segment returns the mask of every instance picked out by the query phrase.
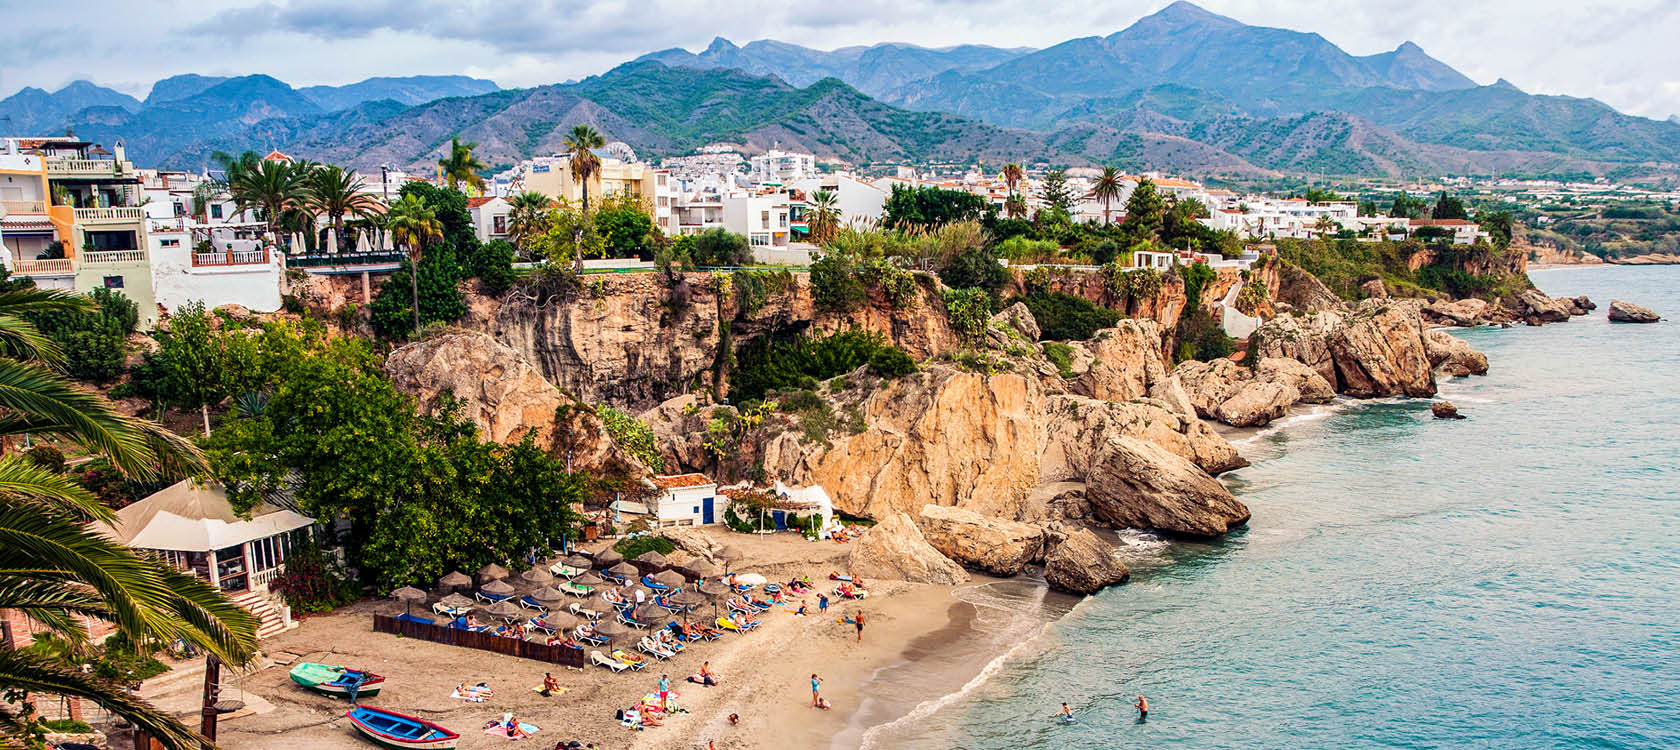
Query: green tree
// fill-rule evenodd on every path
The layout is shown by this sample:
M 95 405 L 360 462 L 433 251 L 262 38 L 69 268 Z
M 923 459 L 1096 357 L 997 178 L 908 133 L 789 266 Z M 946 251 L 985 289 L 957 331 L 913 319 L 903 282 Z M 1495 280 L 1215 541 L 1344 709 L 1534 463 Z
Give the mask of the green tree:
M 259 212 L 271 235 L 279 236 L 278 224 L 284 210 L 300 205 L 306 197 L 304 174 L 291 163 L 264 160 L 254 165 L 243 165 L 228 173 L 228 188 L 238 211 L 255 210 Z
M 1389 216 L 1399 218 L 1423 218 L 1425 214 L 1430 212 L 1430 204 L 1425 198 L 1411 196 L 1403 192 L 1397 194 L 1389 210 Z
M 627 194 L 606 197 L 592 215 L 596 229 L 603 241 L 607 257 L 618 258 L 637 257 L 648 261 L 653 258 L 652 238 L 655 232 L 653 220 L 639 197 Z
M 1065 171 L 1058 169 L 1052 169 L 1047 172 L 1039 190 L 1039 198 L 1046 206 L 1053 220 L 1062 220 L 1071 215 L 1071 208 L 1073 204 L 1073 196 L 1067 182 Z
M 1011 192 L 1004 202 L 1004 212 L 1009 218 L 1016 219 L 1022 218 L 1026 215 L 1028 208 L 1025 198 L 1019 193 Z
M 303 182 L 304 192 L 302 203 L 308 210 L 326 215 L 329 224 L 334 231 L 334 241 L 338 246 L 329 250 L 336 253 L 347 245 L 344 228 L 346 214 L 365 219 L 375 215 L 380 207 L 379 201 L 363 191 L 363 183 L 353 170 L 345 170 L 336 166 L 323 166 L 310 170 Z
M 459 190 L 463 184 L 481 191 L 485 188 L 485 180 L 477 173 L 488 168 L 474 154 L 477 144 L 472 142 L 464 143 L 458 137 L 452 138 L 448 156 L 438 161 L 438 167 L 449 187 L 454 190 Z
M 497 239 L 483 245 L 473 257 L 473 275 L 479 279 L 485 291 L 494 294 L 498 294 L 510 288 L 516 278 L 513 267 L 517 254 L 512 244 L 504 240 Z
M 201 412 L 204 436 L 209 436 L 211 432 L 207 406 L 225 397 L 221 351 L 211 329 L 210 317 L 201 302 L 195 301 L 183 306 L 170 316 L 168 327 L 157 332 L 158 349 L 157 358 L 163 365 L 163 388 L 170 401 L 180 408 L 198 408 Z
M 533 191 L 525 191 L 511 197 L 510 204 L 508 238 L 521 252 L 530 251 L 529 243 L 546 233 L 550 216 L 550 199 L 544 194 Z
M 711 266 L 726 267 L 751 265 L 753 261 L 751 247 L 746 237 L 720 228 L 712 228 L 695 235 L 693 251 L 693 261 L 698 266 Z
M 808 225 L 813 242 L 820 245 L 832 240 L 839 230 L 841 216 L 837 204 L 837 194 L 827 190 L 816 190 L 811 197 L 811 211 Z
M 1447 219 L 1466 220 L 1469 218 L 1461 200 L 1455 197 L 1450 196 L 1443 190 L 1439 195 L 1429 217 L 1436 220 Z
M 1514 223 L 1513 217 L 1509 211 L 1501 210 L 1499 211 L 1479 211 L 1477 215 L 1477 221 L 1482 228 L 1489 233 L 1495 246 L 1502 249 L 1508 247 L 1513 239 Z
M 840 252 L 824 252 L 816 255 L 811 266 L 810 277 L 814 304 L 820 309 L 838 312 L 849 312 L 858 308 L 865 301 L 867 292 L 848 255 Z
M 1017 188 L 1025 179 L 1025 173 L 1020 164 L 1011 162 L 1005 165 L 1002 171 L 1002 176 L 1006 183 L 1008 191 L 1012 194 L 1017 192 Z
M 925 186 L 917 187 L 894 185 L 883 207 L 881 225 L 892 229 L 931 228 L 957 222 L 980 219 L 986 214 L 987 204 L 981 196 L 966 192 Z
M 1128 199 L 1126 223 L 1143 238 L 1154 238 L 1161 234 L 1167 216 L 1167 202 L 1150 179 L 1144 177 L 1134 189 Z
M 427 244 L 442 237 L 443 229 L 433 210 L 417 196 L 412 194 L 404 196 L 389 208 L 386 218 L 386 226 L 397 246 L 407 252 L 411 286 L 411 302 L 413 314 L 413 333 L 418 336 L 421 324 L 419 289 L 419 265 Z
M 956 256 L 940 270 L 939 275 L 945 286 L 955 289 L 976 288 L 995 296 L 1000 291 L 1010 283 L 1010 277 L 1008 272 L 991 252 L 982 248 L 976 248 L 964 252 Z
M 1104 225 L 1110 224 L 1110 205 L 1112 201 L 1118 200 L 1123 190 L 1123 176 L 1119 170 L 1112 166 L 1104 166 L 1100 175 L 1093 183 L 1092 197 L 1102 203 L 1104 214 Z

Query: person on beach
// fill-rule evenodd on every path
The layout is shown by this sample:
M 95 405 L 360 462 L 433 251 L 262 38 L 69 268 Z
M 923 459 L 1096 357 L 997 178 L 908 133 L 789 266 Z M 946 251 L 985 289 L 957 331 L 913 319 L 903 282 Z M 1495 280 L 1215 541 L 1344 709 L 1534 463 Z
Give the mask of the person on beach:
M 812 700 L 812 708 L 820 708 L 821 700 L 819 691 L 822 680 L 814 672 L 811 676 Z
M 857 642 L 861 644 L 861 635 L 864 629 L 865 623 L 865 613 L 861 610 L 859 610 L 854 621 L 857 637 Z
M 717 678 L 709 666 L 709 661 L 703 661 L 699 673 L 703 685 L 709 686 L 713 686 L 717 684 Z
M 819 614 L 825 614 L 829 604 L 829 601 L 826 595 L 819 593 L 818 598 Z
M 1140 723 L 1146 720 L 1149 707 L 1147 699 L 1140 695 L 1137 699 L 1135 706 L 1139 712 L 1138 720 Z
M 736 713 L 731 713 L 728 717 L 728 723 L 732 726 L 738 725 L 739 721 L 739 715 Z
M 550 697 L 554 690 L 558 689 L 559 685 L 558 682 L 551 673 L 545 673 L 540 694 L 545 697 Z
M 661 705 L 664 706 L 669 706 L 669 697 L 670 687 L 667 674 L 662 674 L 658 681 L 658 687 Z

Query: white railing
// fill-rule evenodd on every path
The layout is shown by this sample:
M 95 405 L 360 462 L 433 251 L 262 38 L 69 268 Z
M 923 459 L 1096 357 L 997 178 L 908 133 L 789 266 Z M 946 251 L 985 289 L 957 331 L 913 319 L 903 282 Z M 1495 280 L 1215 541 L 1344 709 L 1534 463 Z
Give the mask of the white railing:
M 248 586 L 251 589 L 255 589 L 268 586 L 282 571 L 284 567 L 276 567 L 266 570 L 252 572 L 249 577 Z
M 129 262 L 145 262 L 145 251 L 137 250 L 85 252 L 80 255 L 84 263 L 92 264 Z
M 6 200 L 0 202 L 0 206 L 4 207 L 8 213 L 17 214 L 46 214 L 46 204 L 42 201 L 28 201 Z
M 258 250 L 222 251 L 206 253 L 193 253 L 193 266 L 218 266 L 260 264 L 266 264 L 268 260 L 267 250 L 257 249 Z
M 68 274 L 73 272 L 74 268 L 71 259 L 21 260 L 13 260 L 14 273 L 21 275 L 37 275 Z
M 49 157 L 44 160 L 48 173 L 75 174 L 103 174 L 116 175 L 122 173 L 124 164 L 111 160 L 82 159 Z
M 78 208 L 74 209 L 75 218 L 79 221 L 134 221 L 146 218 L 145 209 L 138 207 L 107 207 L 105 208 Z

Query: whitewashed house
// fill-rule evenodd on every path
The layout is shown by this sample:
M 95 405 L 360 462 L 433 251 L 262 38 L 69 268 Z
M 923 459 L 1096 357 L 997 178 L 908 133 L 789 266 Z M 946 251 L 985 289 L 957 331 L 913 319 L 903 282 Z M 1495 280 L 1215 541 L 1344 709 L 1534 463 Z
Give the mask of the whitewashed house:
M 511 205 L 505 198 L 492 196 L 468 198 L 467 204 L 477 237 L 482 244 L 498 239 L 507 240 L 509 232 Z
M 728 499 L 721 495 L 715 482 L 701 473 L 688 474 L 656 476 L 649 479 L 649 483 L 660 493 L 647 504 L 646 510 L 651 524 L 658 527 L 669 526 L 702 525 L 719 522 Z

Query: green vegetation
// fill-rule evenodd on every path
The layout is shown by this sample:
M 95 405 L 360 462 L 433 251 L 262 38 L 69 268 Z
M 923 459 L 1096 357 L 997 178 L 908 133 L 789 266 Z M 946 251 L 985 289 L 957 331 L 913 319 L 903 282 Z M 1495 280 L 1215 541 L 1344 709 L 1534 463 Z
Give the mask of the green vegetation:
M 902 363 L 910 358 L 903 351 L 886 344 L 881 336 L 854 328 L 819 338 L 800 336 L 780 343 L 761 337 L 736 352 L 738 362 L 730 376 L 730 392 L 739 404 L 764 398 L 767 393 L 795 388 L 810 389 L 819 381 L 845 374 L 866 365 L 882 364 L 882 371 L 907 373 Z
M 1502 268 L 1508 266 L 1507 250 L 1481 243 L 1474 245 L 1436 245 L 1436 261 L 1413 271 L 1410 266 L 1411 258 L 1427 249 L 1420 240 L 1364 242 L 1347 239 L 1329 240 L 1278 240 L 1278 258 L 1313 274 L 1335 293 L 1347 299 L 1359 299 L 1362 295 L 1358 286 L 1368 279 L 1381 279 L 1392 295 L 1419 296 L 1430 294 L 1491 298 L 1513 294 L 1530 286 L 1525 275 L 1471 274 L 1465 268 Z
M 628 414 L 612 407 L 603 405 L 597 411 L 606 429 L 617 445 L 655 473 L 664 473 L 665 464 L 657 443 L 657 439 L 652 430 L 647 424 Z
M 1047 341 L 1076 340 L 1088 340 L 1099 330 L 1112 327 L 1123 317 L 1118 311 L 1096 305 L 1085 298 L 1057 292 L 1031 294 L 1010 300 L 1006 304 L 1019 301 L 1025 304 L 1032 313 L 1041 330 L 1040 340 Z
M 991 316 L 991 299 L 983 289 L 945 289 L 944 294 L 945 307 L 951 327 L 960 335 L 971 341 L 977 341 L 985 332 Z
M 753 264 L 751 249 L 746 237 L 720 228 L 712 228 L 694 236 L 691 258 L 695 266 L 731 267 L 746 266 Z
M 118 291 L 96 288 L 90 295 L 95 307 L 87 312 L 50 309 L 39 312 L 27 313 L 23 316 L 62 351 L 66 373 L 75 379 L 100 383 L 109 383 L 123 373 L 127 336 L 135 330 L 138 320 L 138 307 Z M 33 288 L 33 281 L 28 279 L 10 280 L 0 269 L 0 287 Z
M 309 613 L 327 612 L 355 601 L 359 594 L 359 588 L 338 562 L 321 548 L 317 540 L 310 539 L 305 543 L 297 544 L 287 553 L 285 569 L 271 584 L 271 588 L 282 595 L 289 606 L 300 612 Z
M 1042 344 L 1043 352 L 1047 360 L 1057 367 L 1061 377 L 1070 379 L 1076 377 L 1072 367 L 1072 348 L 1068 344 L 1057 341 L 1047 341 Z
M 663 555 L 669 555 L 677 549 L 676 544 L 666 537 L 654 535 L 642 535 L 631 538 L 622 539 L 614 544 L 613 549 L 621 554 L 628 560 L 633 560 L 650 551 L 655 551 Z
M 988 213 L 988 207 L 984 199 L 971 193 L 931 187 L 911 187 L 895 183 L 883 209 L 881 226 L 903 230 L 916 227 L 927 228 L 957 222 L 980 219 Z

